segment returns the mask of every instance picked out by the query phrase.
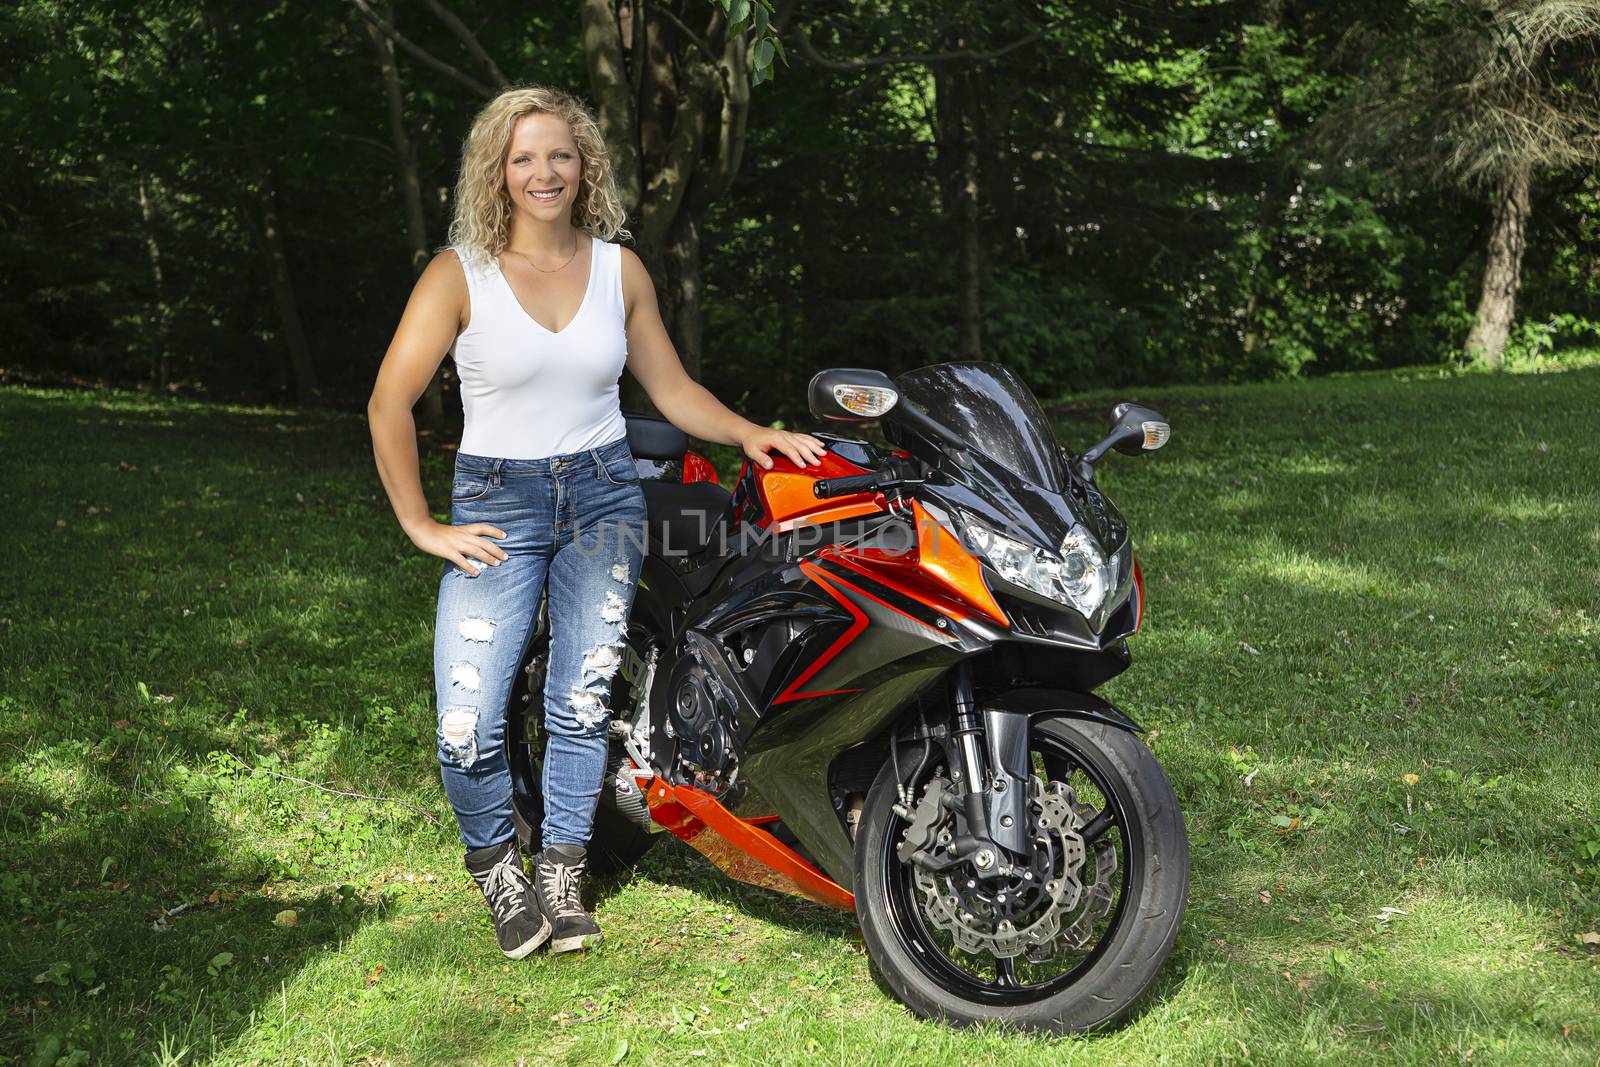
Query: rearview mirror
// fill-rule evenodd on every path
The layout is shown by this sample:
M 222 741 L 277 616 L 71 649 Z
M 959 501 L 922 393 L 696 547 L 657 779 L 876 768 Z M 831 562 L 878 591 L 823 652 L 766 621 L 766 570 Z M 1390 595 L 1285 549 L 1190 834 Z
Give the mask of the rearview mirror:
M 895 407 L 899 400 L 899 393 L 888 375 L 876 370 L 848 368 L 823 370 L 813 377 L 808 388 L 809 409 L 814 417 L 832 421 L 861 422 L 879 418 Z
M 1108 418 L 1109 433 L 1104 439 L 1077 458 L 1078 473 L 1086 480 L 1092 480 L 1094 464 L 1109 450 L 1114 449 L 1125 454 L 1135 455 L 1160 448 L 1169 440 L 1171 433 L 1170 426 L 1161 415 L 1149 408 L 1123 401 L 1112 408 Z
M 1123 401 L 1113 407 L 1108 418 L 1111 446 L 1123 454 L 1136 455 L 1144 451 L 1153 451 L 1163 446 L 1170 437 L 1170 425 L 1154 410 Z

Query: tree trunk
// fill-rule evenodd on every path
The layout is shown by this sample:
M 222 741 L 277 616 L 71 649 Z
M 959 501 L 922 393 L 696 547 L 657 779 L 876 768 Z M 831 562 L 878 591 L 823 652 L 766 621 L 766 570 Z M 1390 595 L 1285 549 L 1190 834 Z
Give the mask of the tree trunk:
M 152 380 L 159 392 L 166 393 L 170 383 L 169 308 L 166 298 L 161 257 L 156 231 L 154 210 L 147 186 L 151 179 L 141 172 L 138 178 L 138 194 L 145 237 L 145 243 L 153 281 L 157 351 L 153 355 Z
M 978 159 L 974 141 L 969 139 L 963 150 L 963 172 L 961 176 L 960 229 L 960 245 L 957 264 L 959 296 L 959 351 L 961 360 L 983 360 L 982 337 L 981 253 L 981 234 L 978 204 Z
M 1024 245 L 1018 234 L 1017 178 L 1012 157 L 1012 126 L 1020 90 L 1014 89 L 1000 94 L 985 93 L 983 132 L 984 149 L 982 155 L 987 162 L 983 172 L 984 186 L 983 199 L 991 208 L 993 239 L 990 244 L 988 261 L 1021 260 Z
M 962 360 L 982 360 L 981 236 L 979 206 L 981 171 L 973 72 L 961 67 L 946 66 L 935 70 L 936 107 L 939 129 L 935 147 L 945 216 L 956 228 L 958 330 L 958 358 Z
M 748 36 L 728 34 L 727 16 L 715 5 L 687 5 L 677 14 L 633 0 L 582 0 L 583 43 L 591 90 L 602 132 L 611 150 L 616 182 L 629 213 L 636 249 L 651 273 L 664 323 L 688 374 L 697 380 L 703 371 L 701 231 L 708 206 L 727 191 L 741 163 L 748 109 Z M 623 384 L 623 406 L 642 411 L 645 397 L 630 377 Z
M 259 157 L 252 155 L 251 159 L 256 179 L 256 193 L 260 215 L 258 233 L 287 351 L 288 360 L 297 399 L 303 403 L 318 399 L 319 391 L 314 366 L 301 319 L 290 273 L 288 256 L 276 204 L 270 169 Z
M 1498 188 L 1476 321 L 1464 345 L 1466 358 L 1492 366 L 1501 365 L 1515 311 L 1515 299 L 1519 288 L 1526 227 L 1531 213 L 1529 172 L 1519 167 L 1504 177 Z
M 368 20 L 365 25 L 377 56 L 386 92 L 389 122 L 397 169 L 404 201 L 413 277 L 420 276 L 429 259 L 427 235 L 417 161 L 405 124 L 403 87 L 398 74 L 392 43 L 377 25 Z M 441 360 L 425 389 L 416 409 L 417 422 L 426 427 L 438 427 L 444 423 L 443 388 L 444 367 Z
M 658 289 L 664 321 L 686 371 L 691 378 L 700 381 L 702 366 L 701 294 L 702 284 L 701 255 L 701 219 L 698 214 L 686 211 L 678 214 L 666 247 L 661 253 Z
M 637 82 L 630 81 L 625 52 L 636 68 L 647 60 L 639 54 L 637 28 L 642 32 L 643 20 L 632 4 L 628 13 L 628 48 L 624 46 L 622 22 L 611 0 L 583 0 L 581 13 L 585 57 L 599 125 L 609 151 L 617 190 L 629 215 L 634 217 L 639 210 L 642 191 L 638 108 L 636 104 Z

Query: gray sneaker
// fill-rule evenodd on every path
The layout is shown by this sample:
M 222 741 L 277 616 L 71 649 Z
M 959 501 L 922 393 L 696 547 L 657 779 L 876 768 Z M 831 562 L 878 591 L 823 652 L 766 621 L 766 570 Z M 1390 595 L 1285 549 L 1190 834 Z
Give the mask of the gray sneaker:
M 552 926 L 534 895 L 532 886 L 523 868 L 517 841 L 513 838 L 501 844 L 467 852 L 465 861 L 468 870 L 484 895 L 491 912 L 500 949 L 508 958 L 521 959 L 533 952 L 550 937 Z
M 602 935 L 599 926 L 583 907 L 580 898 L 580 885 L 587 858 L 586 849 L 578 846 L 557 844 L 545 848 L 536 862 L 534 880 L 535 892 L 539 903 L 552 924 L 550 947 L 552 954 L 592 948 L 601 943 Z

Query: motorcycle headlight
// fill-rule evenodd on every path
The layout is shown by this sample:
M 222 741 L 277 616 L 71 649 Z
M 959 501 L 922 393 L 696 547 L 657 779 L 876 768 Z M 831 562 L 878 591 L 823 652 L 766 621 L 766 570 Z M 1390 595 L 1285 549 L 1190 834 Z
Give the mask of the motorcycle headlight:
M 1117 562 L 1115 558 L 1108 561 L 1097 543 L 1082 526 L 1070 530 L 1061 547 L 1061 583 L 1073 605 L 1087 618 L 1093 618 L 1117 585 Z
M 987 560 L 1003 580 L 1073 607 L 1087 619 L 1093 619 L 1117 585 L 1117 559 L 1108 560 L 1093 537 L 1081 526 L 1072 529 L 1062 543 L 1059 554 L 1014 539 L 963 513 L 960 517 L 961 533 L 967 547 Z

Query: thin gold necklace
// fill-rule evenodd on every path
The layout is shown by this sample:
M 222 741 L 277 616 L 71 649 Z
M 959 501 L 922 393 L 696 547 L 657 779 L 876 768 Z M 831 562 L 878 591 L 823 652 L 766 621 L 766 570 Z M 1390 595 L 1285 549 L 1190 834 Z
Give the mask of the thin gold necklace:
M 558 273 L 575 258 L 577 245 L 576 233 L 573 233 L 573 251 L 560 267 L 549 270 L 540 268 L 525 254 L 513 248 L 507 246 L 506 250 L 524 259 L 532 268 L 541 273 Z

